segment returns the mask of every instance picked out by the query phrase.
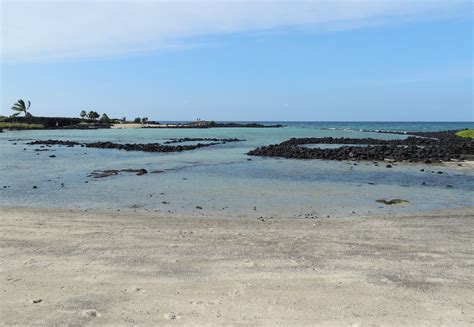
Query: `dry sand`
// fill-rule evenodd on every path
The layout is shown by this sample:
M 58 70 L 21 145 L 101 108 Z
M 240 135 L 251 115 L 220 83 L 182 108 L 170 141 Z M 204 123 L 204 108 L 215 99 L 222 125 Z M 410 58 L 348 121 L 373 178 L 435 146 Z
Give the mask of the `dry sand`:
M 0 321 L 7 325 L 105 325 L 235 325 L 239 324 L 264 325 L 474 325 L 474 232 L 473 207 L 427 214 L 391 217 L 272 220 L 199 218 L 158 216 L 152 214 L 83 212 L 60 210 L 0 208 Z

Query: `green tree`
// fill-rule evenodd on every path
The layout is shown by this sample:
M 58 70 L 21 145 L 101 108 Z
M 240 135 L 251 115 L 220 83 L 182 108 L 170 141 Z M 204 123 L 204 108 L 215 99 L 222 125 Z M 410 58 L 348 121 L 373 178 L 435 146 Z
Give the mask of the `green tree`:
M 136 123 L 141 123 L 141 119 L 142 118 L 138 117 L 136 118 L 135 118 L 133 122 Z
M 88 114 L 87 113 L 85 110 L 82 110 L 80 114 L 80 117 L 84 119 L 86 118 Z
M 24 113 L 24 116 L 27 117 L 31 116 L 31 115 L 28 111 L 31 105 L 31 103 L 32 102 L 28 101 L 28 105 L 27 107 L 24 101 L 25 100 L 20 99 L 12 106 L 11 110 L 16 111 L 12 116 L 16 117 L 17 116 L 22 113 Z
M 99 120 L 102 123 L 110 123 L 111 120 L 110 119 L 106 113 L 103 113 Z
M 93 120 L 95 120 L 99 118 L 100 116 L 97 112 L 93 111 L 91 111 L 88 113 L 88 117 Z
M 147 123 L 148 121 L 148 117 L 143 117 L 141 120 L 142 123 Z

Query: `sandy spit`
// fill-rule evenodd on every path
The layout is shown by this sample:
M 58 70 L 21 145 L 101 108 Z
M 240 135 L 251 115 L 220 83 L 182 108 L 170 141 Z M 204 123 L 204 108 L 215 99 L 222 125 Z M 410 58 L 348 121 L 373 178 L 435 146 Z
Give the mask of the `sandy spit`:
M 149 124 L 133 123 L 130 123 L 126 124 L 112 124 L 111 127 L 113 129 L 128 129 L 133 128 L 162 128 L 175 127 L 178 125 L 174 124 Z
M 474 207 L 426 214 L 364 218 L 284 219 L 264 220 L 248 219 L 172 217 L 149 214 L 75 211 L 2 207 L 0 211 L 0 323 L 7 325 L 236 325 L 381 325 L 473 325 L 474 319 Z

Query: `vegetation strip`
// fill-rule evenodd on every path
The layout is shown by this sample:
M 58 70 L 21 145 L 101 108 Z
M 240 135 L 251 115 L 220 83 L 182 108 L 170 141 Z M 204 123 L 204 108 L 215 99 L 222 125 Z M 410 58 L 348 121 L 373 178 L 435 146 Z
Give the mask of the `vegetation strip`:
M 458 131 L 456 134 L 457 136 L 465 138 L 469 138 L 473 139 L 474 137 L 474 130 L 472 129 L 468 130 L 466 130 Z
M 4 122 L 0 122 L 0 130 L 2 129 L 21 130 L 42 129 L 44 128 L 44 126 L 40 124 L 36 124 L 18 123 Z

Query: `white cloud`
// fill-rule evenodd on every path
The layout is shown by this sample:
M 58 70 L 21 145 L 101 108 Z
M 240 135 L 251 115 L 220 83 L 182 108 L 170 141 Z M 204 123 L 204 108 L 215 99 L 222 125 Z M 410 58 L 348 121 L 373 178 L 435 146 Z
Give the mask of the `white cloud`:
M 149 0 L 109 1 L 9 1 L 1 0 L 1 46 L 2 61 L 9 62 L 37 61 L 57 59 L 124 55 L 133 52 L 149 52 L 172 48 L 194 46 L 193 37 L 212 35 L 219 35 L 236 32 L 269 30 L 282 27 L 309 28 L 316 30 L 346 29 L 376 24 L 393 23 L 437 18 L 455 15 L 466 9 L 470 2 L 461 0 L 415 1 L 387 0 L 280 1 L 276 0 L 244 1 L 155 1 Z

